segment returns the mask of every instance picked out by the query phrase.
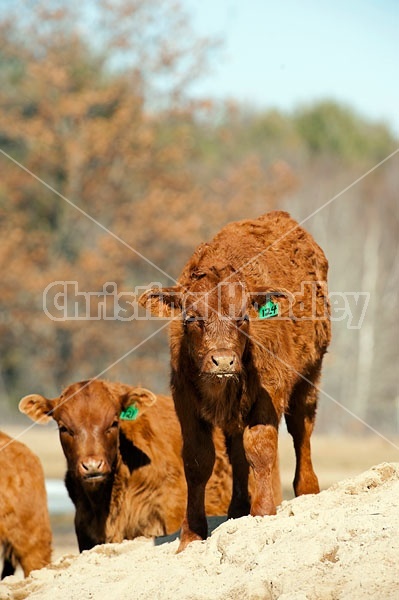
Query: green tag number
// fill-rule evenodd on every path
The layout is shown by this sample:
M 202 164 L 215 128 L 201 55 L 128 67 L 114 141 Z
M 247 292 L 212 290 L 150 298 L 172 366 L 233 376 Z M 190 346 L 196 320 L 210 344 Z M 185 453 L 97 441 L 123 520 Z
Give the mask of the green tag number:
M 133 404 L 133 405 L 130 406 L 125 410 L 120 413 L 120 419 L 123 420 L 134 420 L 137 418 L 139 410 L 138 410 L 137 406 Z
M 271 301 L 269 301 L 264 305 L 259 308 L 259 310 L 258 315 L 260 319 L 266 319 L 278 316 L 279 312 L 278 308 L 279 310 L 278 304 Z

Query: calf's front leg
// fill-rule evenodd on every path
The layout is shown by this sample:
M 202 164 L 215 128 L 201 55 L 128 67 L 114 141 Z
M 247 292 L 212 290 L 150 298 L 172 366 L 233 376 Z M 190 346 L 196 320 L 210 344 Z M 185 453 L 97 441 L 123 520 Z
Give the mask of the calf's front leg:
M 225 436 L 226 442 L 226 448 L 232 468 L 233 483 L 232 488 L 232 496 L 228 512 L 228 518 L 237 518 L 249 514 L 250 510 L 250 504 L 248 490 L 248 484 L 249 466 L 245 454 L 243 442 L 243 434 L 239 433 L 234 435 Z
M 278 437 L 277 426 L 258 424 L 246 427 L 244 431 L 244 443 L 245 453 L 249 464 L 253 472 L 255 489 L 251 501 L 251 515 L 256 516 L 272 515 L 276 513 L 276 502 L 273 491 L 273 474 L 276 467 L 277 455 Z
M 185 431 L 184 424 L 182 424 L 183 441 L 183 457 L 184 467 L 187 484 L 187 505 L 186 514 L 181 529 L 180 544 L 177 552 L 184 550 L 191 541 L 206 539 L 208 530 L 205 509 L 205 491 L 206 485 L 212 473 L 215 460 L 215 450 L 212 435 L 212 430 L 210 426 L 198 420 L 195 428 L 190 427 L 190 435 Z

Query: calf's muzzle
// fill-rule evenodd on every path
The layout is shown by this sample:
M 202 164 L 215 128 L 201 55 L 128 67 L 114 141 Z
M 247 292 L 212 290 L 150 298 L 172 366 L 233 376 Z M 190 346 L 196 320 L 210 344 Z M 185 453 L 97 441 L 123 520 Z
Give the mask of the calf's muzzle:
M 225 349 L 220 349 L 216 350 L 213 350 L 207 353 L 204 360 L 202 372 L 213 374 L 222 377 L 227 377 L 235 375 L 239 370 L 239 359 L 237 355 L 233 350 Z
M 108 473 L 106 463 L 103 459 L 96 457 L 88 457 L 80 462 L 79 467 L 79 473 L 82 478 L 86 480 L 97 480 L 104 479 Z

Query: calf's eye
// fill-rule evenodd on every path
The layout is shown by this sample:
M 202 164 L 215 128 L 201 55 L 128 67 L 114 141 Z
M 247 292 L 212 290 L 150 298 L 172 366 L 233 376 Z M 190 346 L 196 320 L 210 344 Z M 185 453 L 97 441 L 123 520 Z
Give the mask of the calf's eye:
M 106 433 L 111 433 L 117 429 L 119 424 L 118 420 L 115 420 L 109 427 L 106 431 Z
M 246 315 L 242 318 L 237 320 L 237 326 L 240 327 L 248 323 L 249 321 L 249 317 L 250 316 Z
M 74 432 L 63 425 L 59 425 L 59 430 L 60 434 L 66 434 L 72 437 L 74 436 Z
M 184 323 L 187 324 L 193 323 L 197 320 L 195 316 L 186 316 L 184 320 Z

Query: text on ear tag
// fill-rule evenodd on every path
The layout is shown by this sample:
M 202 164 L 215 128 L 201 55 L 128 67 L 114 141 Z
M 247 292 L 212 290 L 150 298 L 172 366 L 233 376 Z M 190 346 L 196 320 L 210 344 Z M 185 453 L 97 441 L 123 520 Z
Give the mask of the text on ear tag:
M 134 420 L 137 418 L 139 410 L 137 406 L 134 404 L 132 404 L 125 410 L 121 412 L 119 416 L 121 420 Z
M 266 319 L 278 316 L 279 312 L 279 305 L 270 300 L 264 305 L 259 308 L 258 315 L 260 319 Z

